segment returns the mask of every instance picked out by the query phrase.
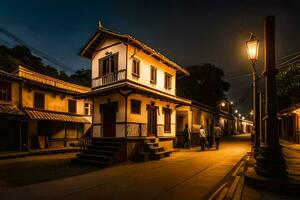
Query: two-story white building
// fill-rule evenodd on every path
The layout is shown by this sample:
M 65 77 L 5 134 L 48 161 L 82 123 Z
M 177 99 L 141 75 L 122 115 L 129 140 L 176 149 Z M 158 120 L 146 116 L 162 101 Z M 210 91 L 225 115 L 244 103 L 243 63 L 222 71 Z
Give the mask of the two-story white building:
M 185 69 L 142 42 L 127 34 L 123 34 L 112 31 L 99 26 L 99 29 L 92 37 L 80 52 L 80 55 L 91 60 L 92 66 L 92 91 L 80 97 L 85 98 L 89 97 L 93 102 L 93 118 L 92 122 L 93 130 L 93 137 L 108 141 L 110 139 L 117 139 L 126 143 L 126 152 L 127 159 L 131 159 L 139 152 L 145 150 L 142 146 L 150 137 L 167 151 L 172 150 L 173 146 L 173 141 L 176 136 L 176 106 L 189 104 L 190 101 L 176 96 L 176 74 L 181 73 L 186 75 L 190 74 Z

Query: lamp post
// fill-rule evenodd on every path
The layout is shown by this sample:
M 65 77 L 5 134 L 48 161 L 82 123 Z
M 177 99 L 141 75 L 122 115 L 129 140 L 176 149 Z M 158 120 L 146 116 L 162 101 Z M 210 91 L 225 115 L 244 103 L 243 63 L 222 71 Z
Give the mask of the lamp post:
M 265 20 L 265 68 L 264 72 L 265 80 L 265 115 L 264 119 L 265 131 L 265 137 L 262 143 L 259 148 L 259 154 L 256 158 L 255 170 L 257 174 L 267 177 L 272 178 L 283 178 L 287 176 L 286 165 L 279 141 L 278 127 L 277 108 L 276 81 L 276 75 L 277 71 L 275 67 L 275 16 L 268 16 Z
M 253 120 L 254 118 L 253 125 L 254 126 L 253 133 L 254 138 L 253 145 L 254 157 L 258 156 L 260 141 L 260 129 L 259 110 L 258 100 L 257 89 L 257 75 L 255 67 L 255 64 L 258 59 L 259 41 L 252 33 L 249 38 L 246 42 L 247 50 L 248 54 L 248 58 L 251 62 L 252 70 L 253 70 L 252 74 L 253 80 Z

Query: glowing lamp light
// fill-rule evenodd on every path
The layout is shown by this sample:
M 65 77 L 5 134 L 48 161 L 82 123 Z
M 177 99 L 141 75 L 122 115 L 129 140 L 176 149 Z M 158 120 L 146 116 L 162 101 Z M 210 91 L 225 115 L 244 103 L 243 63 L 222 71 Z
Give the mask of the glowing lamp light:
M 259 44 L 259 40 L 251 33 L 250 37 L 246 42 L 247 49 L 249 61 L 250 59 L 253 63 L 258 60 L 258 56 Z
M 254 114 L 252 110 L 250 113 L 251 116 L 254 116 L 252 115 Z
M 238 110 L 237 109 L 233 112 L 238 113 Z
M 235 103 L 232 101 L 230 101 L 230 104 L 233 105 Z
M 245 120 L 245 117 L 242 117 L 242 120 Z
M 221 106 L 224 107 L 225 105 L 224 101 L 223 103 L 222 101 Z
M 238 114 L 239 117 L 241 117 L 241 114 Z

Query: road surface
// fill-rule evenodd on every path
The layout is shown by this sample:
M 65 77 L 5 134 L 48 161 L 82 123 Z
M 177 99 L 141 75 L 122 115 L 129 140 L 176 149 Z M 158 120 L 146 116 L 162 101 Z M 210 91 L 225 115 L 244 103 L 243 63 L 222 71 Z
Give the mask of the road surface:
M 221 181 L 233 168 L 237 163 L 250 149 L 250 135 L 239 135 L 231 138 L 221 143 L 220 150 L 215 150 L 201 151 L 196 148 L 186 151 L 181 151 L 173 153 L 170 157 L 157 161 L 151 161 L 143 163 L 126 163 L 97 170 L 81 175 L 51 181 L 16 187 L 1 185 L 0 190 L 1 200 L 27 199 L 36 200 L 34 199 L 52 200 L 56 199 L 63 200 L 77 200 L 116 199 L 120 200 L 133 199 L 147 199 L 151 200 L 158 199 L 178 200 L 182 199 L 184 200 L 207 199 Z

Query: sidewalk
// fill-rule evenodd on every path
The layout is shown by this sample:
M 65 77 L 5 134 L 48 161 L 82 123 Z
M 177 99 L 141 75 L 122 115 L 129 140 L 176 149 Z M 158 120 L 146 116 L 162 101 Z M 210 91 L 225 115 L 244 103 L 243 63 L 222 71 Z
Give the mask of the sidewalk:
M 44 155 L 62 153 L 66 153 L 79 152 L 80 150 L 80 148 L 78 147 L 64 147 L 62 148 L 56 148 L 38 149 L 32 150 L 24 152 L 19 152 L 15 151 L 9 152 L 0 152 L 0 160 L 5 159 L 18 158 L 27 156 L 38 155 Z
M 289 142 L 288 141 L 280 140 L 280 143 L 283 147 L 283 151 L 285 158 L 288 170 L 289 178 L 295 180 L 300 181 L 300 145 Z M 270 199 L 274 200 L 285 199 L 299 199 L 299 196 L 294 196 L 287 194 L 283 194 L 279 191 L 277 192 L 279 193 L 262 190 L 255 189 L 247 185 L 242 182 L 243 188 L 241 199 L 248 199 L 252 200 L 261 199 Z M 256 160 L 253 160 L 248 163 L 249 165 L 253 165 L 255 161 Z

